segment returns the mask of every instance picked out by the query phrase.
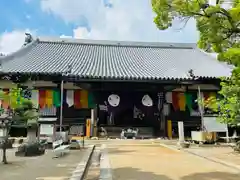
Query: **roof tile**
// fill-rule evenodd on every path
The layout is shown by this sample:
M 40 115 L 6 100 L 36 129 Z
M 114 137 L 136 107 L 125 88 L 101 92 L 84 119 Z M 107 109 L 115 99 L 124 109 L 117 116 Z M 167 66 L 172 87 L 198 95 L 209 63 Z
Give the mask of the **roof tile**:
M 182 79 L 189 78 L 188 71 L 192 68 L 195 76 L 202 77 L 218 78 L 224 76 L 230 76 L 231 72 L 231 68 L 220 62 L 196 48 L 195 45 L 189 44 L 146 43 L 130 42 L 122 42 L 100 41 L 59 39 L 41 40 L 36 40 L 28 47 L 21 49 L 20 52 L 2 58 L 2 72 L 11 73 L 17 72 L 22 73 L 63 73 L 67 71 L 69 65 L 72 65 L 72 70 L 70 75 L 85 78 L 103 78 L 126 79 Z

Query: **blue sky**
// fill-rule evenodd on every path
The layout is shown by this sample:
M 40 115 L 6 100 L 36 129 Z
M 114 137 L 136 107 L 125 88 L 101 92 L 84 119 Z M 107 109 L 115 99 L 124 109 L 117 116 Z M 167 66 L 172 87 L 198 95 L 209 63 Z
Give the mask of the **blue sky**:
M 155 26 L 153 22 L 154 13 L 152 13 L 150 0 L 14 0 L 14 2 L 9 0 L 0 0 L 0 52 L 7 53 L 15 51 L 20 48 L 24 40 L 24 32 L 30 32 L 36 36 L 50 36 L 67 37 L 91 39 L 119 40 L 130 41 L 146 41 L 169 42 L 196 42 L 198 37 L 194 20 L 189 21 L 185 28 L 181 29 L 182 25 L 178 22 L 174 24 L 173 28 L 163 31 L 159 31 Z

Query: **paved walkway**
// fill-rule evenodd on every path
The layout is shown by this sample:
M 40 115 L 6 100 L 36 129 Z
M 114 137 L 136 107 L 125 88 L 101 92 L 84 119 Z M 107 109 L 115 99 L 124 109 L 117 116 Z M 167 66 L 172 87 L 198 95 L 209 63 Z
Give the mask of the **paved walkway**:
M 187 150 L 194 153 L 196 153 L 203 156 L 212 158 L 216 158 L 220 160 L 235 164 L 240 168 L 240 155 L 239 153 L 235 153 L 231 147 L 192 147 Z
M 119 144 L 117 145 L 112 144 L 108 144 L 110 162 L 112 167 L 114 180 L 147 180 L 145 179 L 154 180 L 240 180 L 240 175 L 237 171 L 216 163 L 208 161 L 204 159 L 184 152 L 176 151 L 163 147 L 159 145 L 149 143 L 149 145 L 145 144 L 138 144 L 136 143 L 127 145 L 125 142 L 123 146 Z
M 189 149 L 185 149 L 185 151 L 192 153 L 211 159 L 215 161 L 217 161 L 237 167 L 239 170 L 240 168 L 240 154 L 233 151 L 234 150 L 230 147 L 225 146 L 205 145 L 200 147 L 197 145 L 191 145 Z M 177 145 L 177 142 L 165 141 L 163 142 L 160 143 L 167 145 L 169 148 L 178 149 Z
M 15 157 L 14 155 L 15 149 L 10 149 L 7 153 L 10 164 L 6 165 L 0 164 L 0 179 L 3 180 L 59 180 L 65 180 L 70 178 L 73 170 L 74 171 L 77 165 L 81 160 L 85 150 L 74 150 L 70 151 L 69 155 L 59 158 L 52 158 L 52 150 L 47 151 L 45 155 L 36 157 Z

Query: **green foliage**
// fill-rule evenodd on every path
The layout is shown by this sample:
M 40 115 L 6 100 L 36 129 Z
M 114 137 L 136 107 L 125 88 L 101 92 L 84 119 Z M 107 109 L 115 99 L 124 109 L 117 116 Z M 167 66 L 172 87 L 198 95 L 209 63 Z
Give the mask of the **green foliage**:
M 9 102 L 11 113 L 12 111 L 12 119 L 13 121 L 17 121 L 25 123 L 29 126 L 36 126 L 38 117 L 39 116 L 37 108 L 35 108 L 33 102 L 21 96 L 21 93 L 22 89 L 20 88 L 11 88 L 8 94 L 3 93 L 5 92 L 0 92 L 0 99 L 4 100 Z M 0 110 L 3 112 L 3 109 Z
M 37 125 L 38 113 L 37 109 L 34 107 L 33 103 L 29 100 L 23 100 L 21 104 L 21 105 L 16 108 L 15 107 L 14 113 L 13 120 L 17 121 L 26 122 L 28 126 L 35 126 Z
M 8 134 L 11 128 L 13 123 L 17 121 L 21 123 L 23 123 L 28 126 L 35 127 L 37 126 L 38 112 L 31 101 L 22 97 L 21 92 L 22 94 L 22 89 L 20 88 L 12 88 L 9 93 L 6 94 L 5 92 L 1 91 L 0 94 L 0 100 L 7 101 L 9 102 L 10 108 L 7 113 L 9 116 L 6 117 L 7 120 L 4 125 L 7 129 L 7 134 Z M 3 153 L 2 162 L 7 165 L 6 148 L 7 150 L 8 135 L 7 137 L 6 135 L 4 143 L 2 145 Z M 2 114 L 5 110 L 0 108 L 0 113 Z
M 220 122 L 226 123 L 234 126 L 240 124 L 240 68 L 236 68 L 235 70 L 234 68 L 233 74 L 230 79 L 223 79 L 221 83 L 222 89 L 218 92 L 221 98 L 215 99 L 208 99 L 206 106 L 210 107 L 212 109 L 216 112 L 219 112 L 220 116 L 219 117 Z
M 217 52 L 219 61 L 223 61 L 235 66 L 235 68 L 230 79 L 223 79 L 221 84 L 222 88 L 219 94 L 223 97 L 219 99 L 209 99 L 206 105 L 220 113 L 219 119 L 223 122 L 235 125 L 240 123 L 240 51 L 240 44 L 239 40 L 240 36 L 240 0 L 232 0 L 231 7 L 226 8 L 223 0 L 216 0 L 216 5 L 209 5 L 207 0 L 152 0 L 152 7 L 156 15 L 153 21 L 160 30 L 164 30 L 172 26 L 172 22 L 177 19 L 185 21 L 189 20 L 190 18 L 194 18 L 196 21 L 197 28 L 200 33 L 200 38 L 198 42 L 198 47 L 208 52 Z
M 239 45 L 239 42 L 234 42 L 233 39 L 240 34 L 240 29 L 239 25 L 240 19 L 240 4 L 239 0 L 233 1 L 233 7 L 229 9 L 225 9 L 222 7 L 224 2 L 219 1 L 217 5 L 213 6 L 207 4 L 209 0 L 152 0 L 152 6 L 153 10 L 156 14 L 154 21 L 157 26 L 160 30 L 164 30 L 170 27 L 174 19 L 183 19 L 187 20 L 190 18 L 195 18 L 197 23 L 197 28 L 200 33 L 200 39 L 198 43 L 199 47 L 206 50 L 213 51 L 218 53 L 223 52 L 235 44 Z

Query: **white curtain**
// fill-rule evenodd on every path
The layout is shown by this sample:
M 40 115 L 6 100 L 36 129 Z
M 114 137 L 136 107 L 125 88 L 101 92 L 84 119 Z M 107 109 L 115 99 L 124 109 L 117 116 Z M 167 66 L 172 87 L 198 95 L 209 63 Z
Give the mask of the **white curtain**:
M 69 107 L 73 106 L 74 104 L 74 90 L 67 90 L 66 97 L 67 105 L 68 103 Z
M 172 92 L 167 92 L 166 95 L 166 102 L 171 104 L 172 102 Z

